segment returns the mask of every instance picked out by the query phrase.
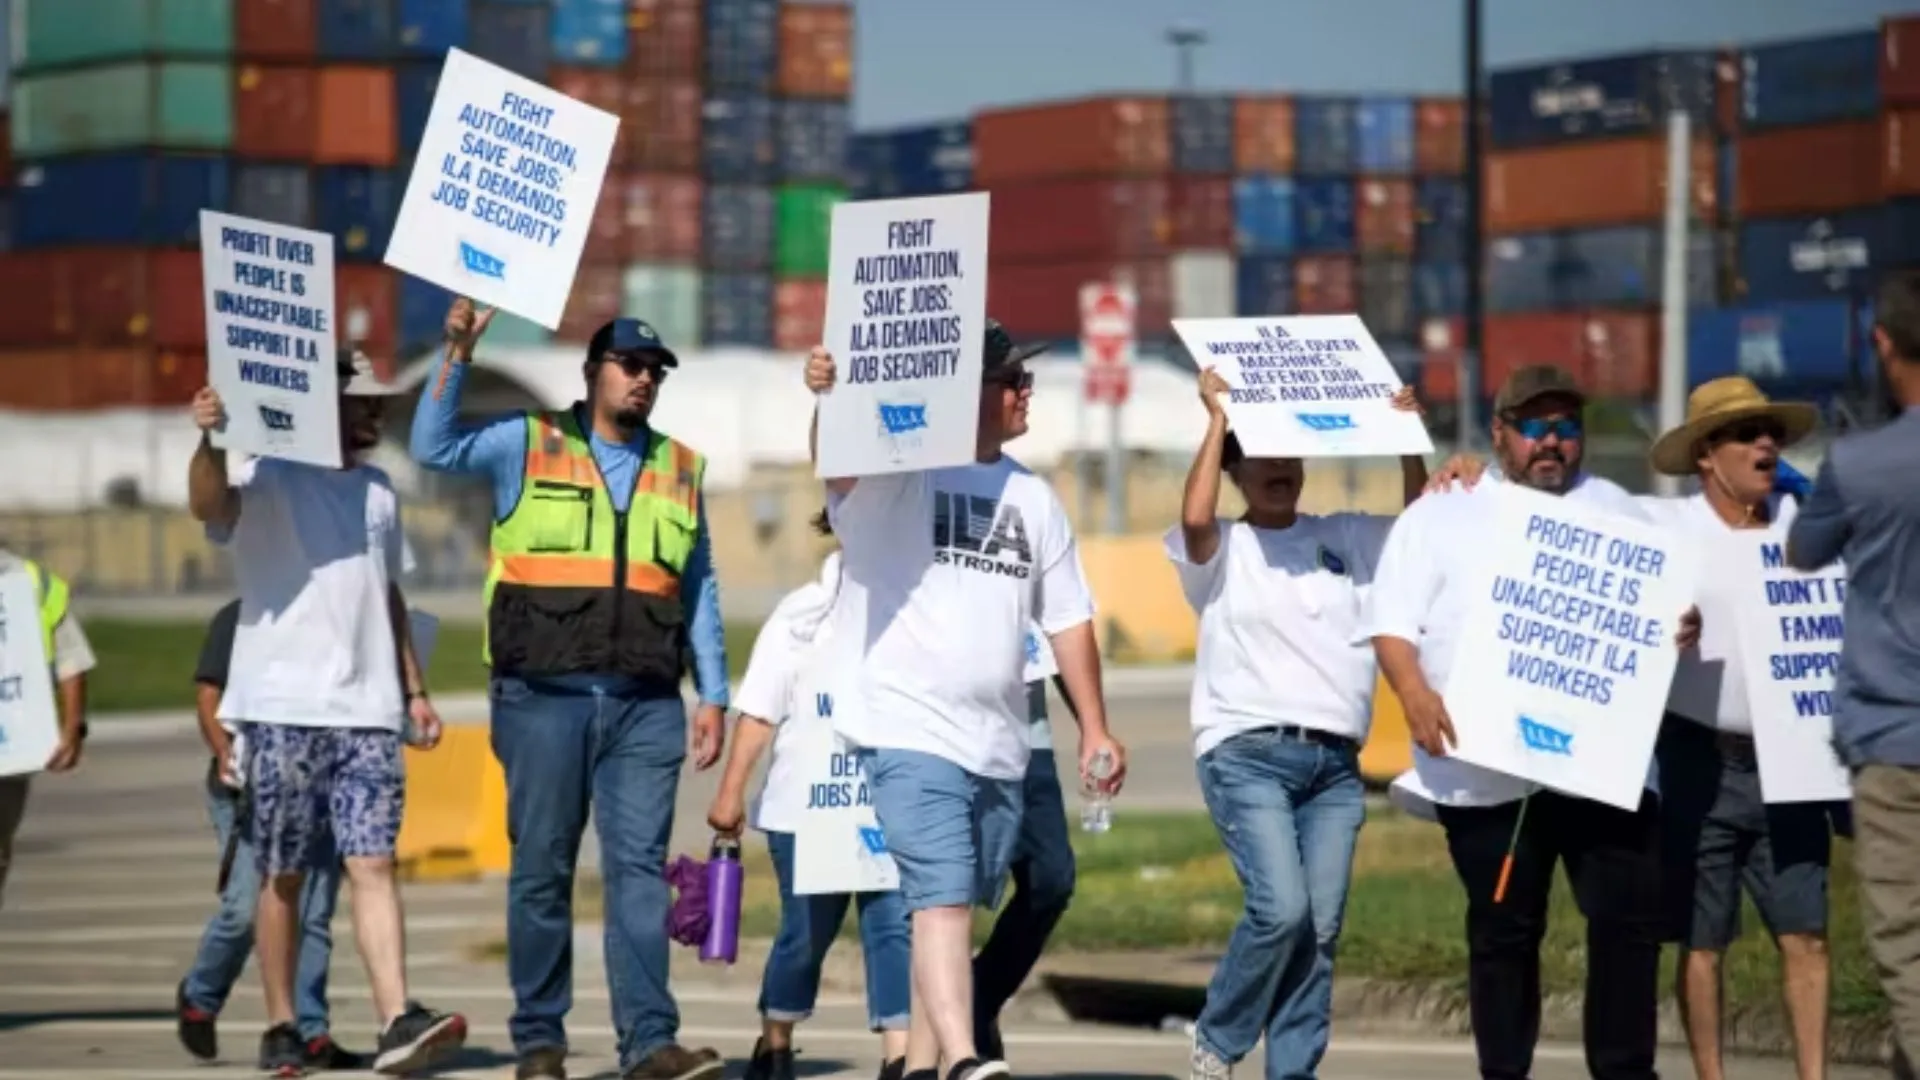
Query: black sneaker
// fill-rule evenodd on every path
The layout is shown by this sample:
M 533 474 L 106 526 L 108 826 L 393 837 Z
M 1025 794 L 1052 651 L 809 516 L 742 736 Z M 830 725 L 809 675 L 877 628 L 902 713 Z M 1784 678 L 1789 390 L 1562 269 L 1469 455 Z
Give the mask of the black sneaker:
M 623 1073 L 623 1080 L 717 1080 L 723 1072 L 724 1062 L 718 1052 L 711 1049 L 689 1050 L 677 1044 L 667 1044 Z
M 564 1062 L 567 1052 L 561 1047 L 539 1047 L 531 1050 L 521 1055 L 515 1073 L 515 1080 L 567 1080 Z
M 266 1030 L 261 1040 L 258 1065 L 259 1069 L 280 1078 L 302 1077 L 308 1073 L 304 1046 L 293 1023 L 283 1023 Z
M 795 1080 L 794 1053 L 790 1047 L 785 1049 L 770 1049 L 764 1046 L 764 1040 L 756 1040 L 742 1080 Z
M 467 1023 L 462 1015 L 433 1012 L 417 1002 L 410 1002 L 405 1012 L 393 1020 L 381 1034 L 373 1067 L 376 1072 L 387 1075 L 399 1075 L 418 1070 L 459 1049 L 464 1043 L 467 1033 Z
M 982 1060 L 978 1058 L 970 1058 L 957 1063 L 949 1071 L 947 1080 L 994 1080 L 994 1078 L 1008 1078 L 1012 1076 L 1010 1069 L 1004 1061 L 996 1060 Z
M 913 1072 L 904 1072 L 905 1064 L 902 1058 L 900 1062 L 903 1073 L 902 1080 L 939 1080 L 938 1068 L 932 1069 L 917 1070 Z
M 215 1014 L 197 1008 L 189 1004 L 186 998 L 186 985 L 184 979 L 176 988 L 176 1006 L 177 1032 L 180 1043 L 193 1057 L 202 1062 L 213 1062 L 218 1056 Z
M 989 1020 L 978 1025 L 975 1034 L 976 1047 L 979 1059 L 990 1061 L 1004 1061 L 1006 1055 L 1003 1041 L 997 1022 Z
M 341 1047 L 328 1035 L 320 1035 L 306 1041 L 304 1048 L 305 1060 L 309 1069 L 317 1071 L 358 1071 L 368 1068 L 367 1056 L 349 1051 Z
M 903 1057 L 884 1062 L 879 1072 L 877 1080 L 905 1080 L 905 1058 Z

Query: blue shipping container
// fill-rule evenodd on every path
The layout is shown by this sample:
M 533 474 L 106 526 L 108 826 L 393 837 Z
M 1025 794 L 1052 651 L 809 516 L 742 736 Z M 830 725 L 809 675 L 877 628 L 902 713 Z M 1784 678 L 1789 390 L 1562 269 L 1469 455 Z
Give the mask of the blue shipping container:
M 1692 310 L 1688 316 L 1688 380 L 1693 385 L 1723 376 L 1744 375 L 1764 386 L 1835 390 L 1844 389 L 1851 374 L 1871 375 L 1874 363 L 1869 336 L 1859 324 L 1849 328 L 1849 320 L 1866 314 L 1870 305 L 1839 299 L 1749 305 L 1722 309 Z
M 972 184 L 973 158 L 970 122 L 960 122 L 851 136 L 849 147 L 850 180 L 855 198 L 889 198 L 941 194 L 966 190 Z
M 496 65 L 535 81 L 544 82 L 550 65 L 550 12 L 549 7 L 474 0 L 469 15 L 469 52 Z
M 1349 98 L 1318 98 L 1300 97 L 1295 102 L 1295 131 L 1296 173 L 1302 175 L 1341 175 L 1356 172 L 1358 162 L 1356 100 Z
M 1787 42 L 1747 50 L 1742 57 L 1741 120 L 1749 128 L 1822 123 L 1874 117 L 1880 108 L 1879 80 L 1881 36 L 1876 29 L 1864 32 Z
M 708 346 L 734 346 L 772 349 L 774 342 L 774 287 L 772 277 L 764 274 L 721 273 L 706 275 L 702 290 L 702 342 Z
M 782 181 L 815 181 L 844 182 L 847 167 L 850 109 L 844 102 L 810 100 L 784 100 L 779 105 L 778 142 L 778 168 Z
M 1170 116 L 1173 169 L 1178 173 L 1228 175 L 1234 173 L 1235 127 L 1233 98 L 1224 96 L 1178 96 L 1172 99 Z
M 1252 255 L 1289 255 L 1295 250 L 1296 206 L 1296 186 L 1292 178 L 1276 176 L 1245 176 L 1236 180 L 1234 190 L 1236 251 Z
M 1563 235 L 1553 280 L 1560 293 L 1559 305 L 1568 308 L 1605 307 L 1656 307 L 1661 304 L 1664 275 L 1663 229 L 1649 226 L 1576 231 Z M 1720 301 L 1720 267 L 1715 233 L 1698 228 L 1689 234 L 1687 295 L 1689 306 L 1712 306 Z
M 1457 262 L 1465 259 L 1467 198 L 1464 182 L 1453 178 L 1434 177 L 1419 180 L 1416 192 L 1416 225 L 1415 248 L 1417 258 L 1428 261 L 1448 260 Z
M 1404 175 L 1414 172 L 1415 150 L 1415 117 L 1413 100 L 1404 98 L 1375 98 L 1361 100 L 1354 115 L 1357 129 L 1356 147 L 1358 171 L 1362 173 Z
M 1296 309 L 1292 258 L 1283 256 L 1242 256 L 1236 262 L 1236 312 L 1239 317 L 1253 317 L 1291 314 Z
M 230 210 L 231 168 L 227 158 L 118 153 L 94 156 L 63 158 L 16 166 L 14 246 L 19 249 L 90 244 L 136 246 L 198 246 L 200 209 Z
M 1664 125 L 1667 114 L 1677 109 L 1687 112 L 1698 131 L 1714 129 L 1718 58 L 1711 52 L 1657 52 L 1577 61 L 1492 72 L 1490 79 L 1489 122 L 1491 143 L 1498 149 L 1544 144 L 1572 139 L 1640 134 Z
M 0 254 L 13 250 L 13 197 L 9 190 L 0 190 Z
M 1558 235 L 1542 233 L 1489 238 L 1486 245 L 1485 308 L 1490 313 L 1551 311 L 1561 306 L 1559 293 L 1554 284 L 1553 272 L 1559 261 L 1561 247 Z
M 466 48 L 469 27 L 469 0 L 398 0 L 396 38 L 399 52 L 404 55 L 442 58 L 448 48 Z
M 1412 266 L 1405 260 L 1398 258 L 1368 258 L 1361 260 L 1358 269 L 1359 314 L 1371 334 L 1377 339 L 1405 339 L 1413 337 L 1417 329 Z
M 398 351 L 402 356 L 433 347 L 441 340 L 447 311 L 454 298 L 451 292 L 439 286 L 408 274 L 398 274 Z
M 713 185 L 705 189 L 702 208 L 703 265 L 723 271 L 764 271 L 772 265 L 775 229 L 775 198 L 771 189 L 757 186 Z M 705 295 L 711 299 L 716 293 L 709 287 Z
M 1467 277 L 1464 262 L 1451 261 L 1421 262 L 1414 264 L 1413 273 L 1414 304 L 1416 315 L 1421 319 L 1456 316 L 1464 312 L 1466 304 Z
M 336 257 L 343 261 L 378 261 L 384 258 L 403 190 L 394 170 L 360 166 L 331 166 L 318 169 L 315 181 L 315 227 L 336 237 Z
M 551 57 L 555 64 L 595 67 L 617 66 L 625 61 L 627 47 L 626 0 L 555 0 L 550 23 Z
M 720 184 L 772 184 L 778 179 L 780 149 L 777 141 L 778 113 L 777 102 L 768 98 L 734 95 L 709 98 L 704 105 L 702 131 L 702 172 L 709 182 Z
M 1296 182 L 1296 250 L 1302 253 L 1337 253 L 1353 251 L 1356 245 L 1355 186 L 1351 179 L 1303 178 Z
M 418 148 L 431 112 L 431 108 L 443 65 L 442 62 L 403 64 L 394 69 L 397 132 L 401 151 L 409 154 Z
M 310 229 L 313 221 L 313 199 L 312 174 L 304 164 L 242 164 L 233 166 L 231 181 L 231 208 L 234 215 Z
M 325 60 L 381 60 L 390 58 L 397 53 L 397 28 L 395 0 L 317 0 L 315 16 L 317 27 L 317 48 L 319 57 Z
M 706 19 L 707 81 L 710 88 L 756 94 L 771 94 L 774 90 L 778 72 L 779 0 L 708 0 L 705 12 Z
M 1899 241 L 1888 230 L 1890 215 L 1878 207 L 1826 216 L 1747 220 L 1739 231 L 1738 262 L 1742 288 L 1736 291 L 1744 301 L 1760 303 L 1818 297 L 1839 293 L 1868 293 L 1874 286 L 1879 269 L 1899 263 L 1888 248 Z

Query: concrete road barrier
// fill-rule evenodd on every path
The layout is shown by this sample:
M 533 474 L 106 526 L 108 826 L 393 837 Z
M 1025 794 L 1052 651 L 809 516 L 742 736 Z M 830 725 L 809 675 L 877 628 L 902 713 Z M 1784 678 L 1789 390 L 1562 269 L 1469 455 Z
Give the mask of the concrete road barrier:
M 506 825 L 506 792 L 503 772 L 490 747 L 488 724 L 450 723 L 444 727 L 442 742 L 432 750 L 407 749 L 405 810 L 396 853 L 402 879 L 420 881 L 468 880 L 506 872 L 510 866 L 510 847 Z

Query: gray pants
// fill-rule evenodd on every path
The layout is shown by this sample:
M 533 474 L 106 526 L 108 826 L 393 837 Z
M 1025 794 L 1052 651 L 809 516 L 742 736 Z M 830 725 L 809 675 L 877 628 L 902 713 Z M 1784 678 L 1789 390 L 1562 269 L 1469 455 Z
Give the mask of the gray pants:
M 1920 768 L 1870 764 L 1856 771 L 1853 782 L 1856 865 L 1863 903 L 1867 941 L 1889 1001 L 1898 1043 L 1908 1062 L 1920 1062 Z
M 29 789 L 29 777 L 25 776 L 0 777 L 0 901 L 4 901 L 4 891 L 12 856 L 13 841 L 23 817 Z

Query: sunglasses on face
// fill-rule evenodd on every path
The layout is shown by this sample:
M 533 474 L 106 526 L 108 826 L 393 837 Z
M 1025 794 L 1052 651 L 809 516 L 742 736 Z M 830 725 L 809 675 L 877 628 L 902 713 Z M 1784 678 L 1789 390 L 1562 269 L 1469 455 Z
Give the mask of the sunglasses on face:
M 1551 420 L 1535 418 L 1520 420 L 1509 420 L 1509 426 L 1524 438 L 1531 441 L 1539 441 L 1551 433 L 1563 442 L 1581 439 L 1583 431 L 1583 426 L 1580 420 L 1571 418 L 1559 418 Z
M 1020 369 L 1019 370 L 988 373 L 983 381 L 988 385 L 997 386 L 1019 392 L 1030 390 L 1034 383 L 1034 376 L 1030 370 Z
M 656 357 L 643 354 L 609 354 L 607 360 L 621 369 L 629 378 L 636 378 L 644 373 L 651 375 L 653 383 L 658 384 L 666 379 L 669 369 Z
M 1730 442 L 1746 445 L 1753 444 L 1764 436 L 1777 443 L 1784 441 L 1784 430 L 1779 424 L 1766 420 L 1750 420 L 1737 423 L 1721 429 L 1713 434 L 1712 441 L 1721 443 Z

